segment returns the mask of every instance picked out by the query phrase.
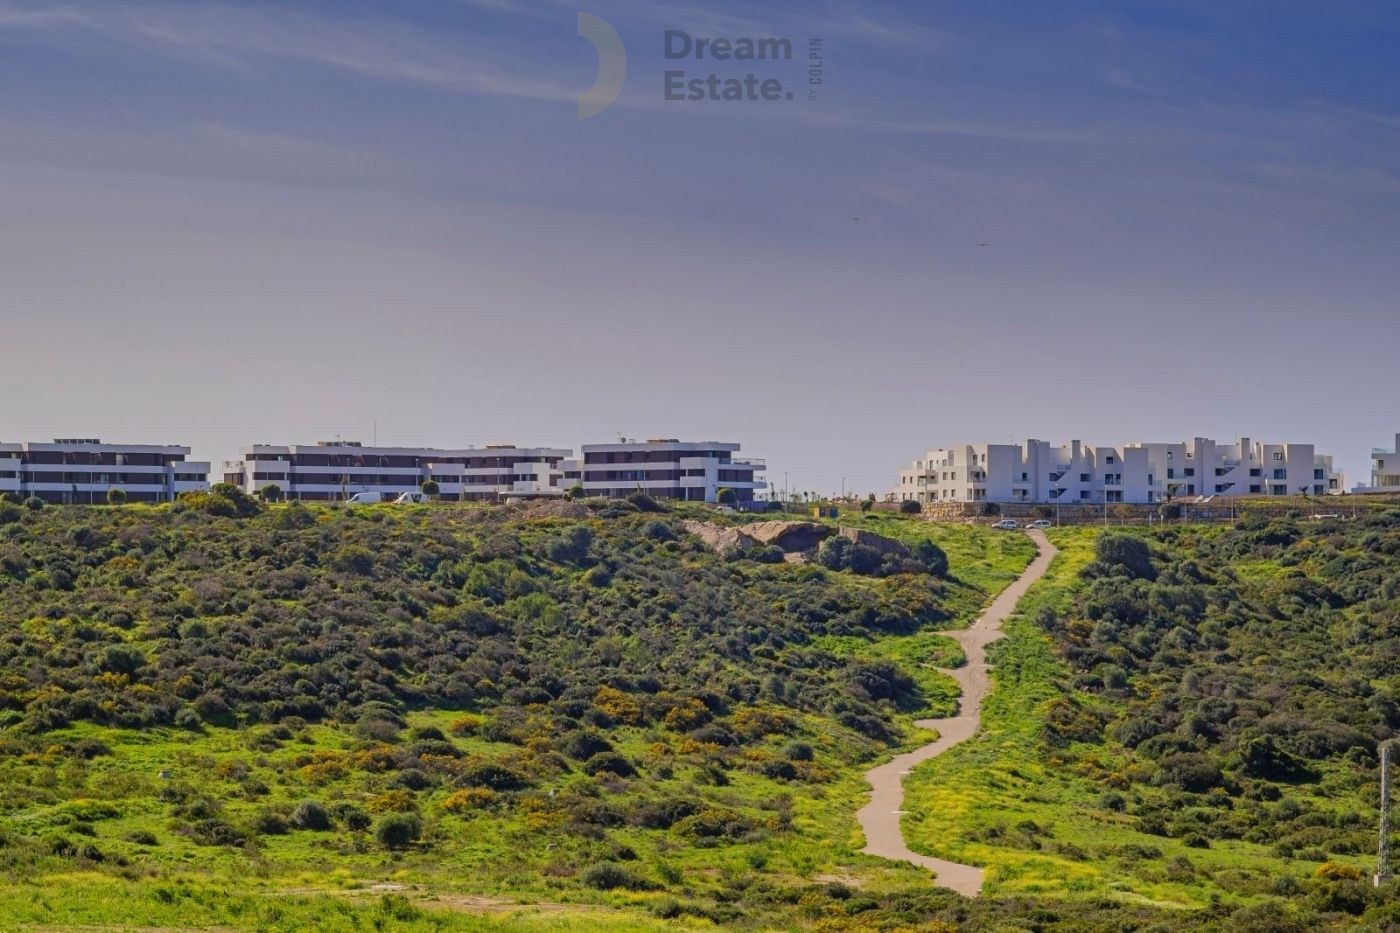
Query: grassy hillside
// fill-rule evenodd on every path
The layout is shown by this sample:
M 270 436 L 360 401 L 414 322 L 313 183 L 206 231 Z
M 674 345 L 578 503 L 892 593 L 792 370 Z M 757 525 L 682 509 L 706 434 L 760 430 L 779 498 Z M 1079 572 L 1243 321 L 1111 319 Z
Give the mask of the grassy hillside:
M 997 687 L 985 706 L 987 733 L 912 773 L 905 832 L 917 849 L 989 866 L 987 897 L 970 902 L 930 886 L 925 871 L 864 856 L 854 814 L 865 798 L 864 769 L 928 738 L 911 721 L 954 709 L 952 681 L 936 669 L 962 663 L 956 644 L 937 633 L 964 624 L 1031 559 L 1025 536 L 874 514 L 852 522 L 907 543 L 933 542 L 948 559 L 847 561 L 862 571 L 786 563 L 768 547 L 718 556 L 684 531 L 685 518 L 743 522 L 696 510 L 595 502 L 582 511 L 462 507 L 270 510 L 217 494 L 168 508 L 0 510 L 0 927 L 37 929 L 432 930 L 647 930 L 701 928 L 860 930 L 1250 930 L 1386 929 L 1400 910 L 1365 884 L 1376 814 L 1374 743 L 1397 726 L 1400 522 L 1392 514 L 1332 523 L 1249 520 L 1238 529 L 1177 527 L 1103 536 L 1091 528 L 1054 533 L 1063 554 L 995 649 Z
M 816 921 L 855 905 L 872 916 L 899 914 L 887 898 L 923 885 L 921 872 L 860 856 L 855 819 L 868 763 L 928 736 L 908 729 L 912 718 L 951 705 L 946 679 L 931 667 L 955 660 L 936 629 L 962 624 L 1031 557 L 1024 538 L 898 520 L 889 529 L 912 541 L 936 536 L 955 561 L 947 577 L 888 562 L 863 574 L 775 562 L 769 551 L 717 556 L 681 530 L 682 514 L 603 503 L 572 518 L 497 508 L 271 509 L 215 496 L 168 508 L 6 510 L 0 516 L 0 864 L 14 886 L 0 902 L 0 916 L 58 925 L 109 922 L 313 929 L 324 910 L 345 921 L 416 929 L 415 911 L 462 913 L 447 929 L 477 929 L 476 911 L 545 904 L 549 911 L 521 922 L 556 929 L 615 908 L 643 928 L 650 917 L 756 926 Z
M 1372 889 L 1378 792 L 1375 743 L 1395 735 L 1400 671 L 1400 512 L 1351 522 L 1248 521 L 1234 529 L 1176 528 L 1126 536 L 1083 529 L 1053 533 L 1063 553 L 996 650 L 997 687 L 986 707 L 987 734 L 918 770 L 911 778 L 906 833 L 923 851 L 990 866 L 988 893 L 1223 911 L 1238 909 L 1268 929 L 1308 929 L 1359 922 L 1385 929 L 1398 915 L 1393 892 Z

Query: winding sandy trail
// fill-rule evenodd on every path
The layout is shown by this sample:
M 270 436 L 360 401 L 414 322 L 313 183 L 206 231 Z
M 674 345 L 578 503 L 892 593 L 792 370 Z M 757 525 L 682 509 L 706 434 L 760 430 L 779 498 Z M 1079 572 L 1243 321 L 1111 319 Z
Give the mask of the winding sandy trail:
M 968 663 L 958 669 L 946 671 L 961 686 L 961 700 L 957 716 L 917 721 L 918 726 L 939 730 L 939 739 L 866 772 L 866 778 L 873 789 L 869 803 L 856 814 L 866 840 L 865 854 L 906 861 L 935 871 L 935 884 L 972 898 L 981 894 L 983 869 L 914 853 L 905 844 L 900 827 L 903 799 L 902 778 L 915 766 L 974 736 L 980 727 L 980 709 L 990 684 L 985 647 L 1001 637 L 1001 627 L 1030 586 L 1043 576 L 1057 552 L 1040 530 L 1028 531 L 1038 548 L 1038 554 L 1021 576 L 1007 586 L 968 629 L 940 633 L 961 643 Z

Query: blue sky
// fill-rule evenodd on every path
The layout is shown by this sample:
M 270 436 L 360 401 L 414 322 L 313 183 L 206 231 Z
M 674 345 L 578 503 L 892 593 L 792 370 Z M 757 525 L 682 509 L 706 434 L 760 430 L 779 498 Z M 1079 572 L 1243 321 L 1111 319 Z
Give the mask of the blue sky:
M 1362 480 L 1369 450 L 1396 432 L 1400 214 L 1400 11 L 1386 3 L 874 3 L 675 4 L 638 0 L 398 0 L 390 2 L 0 2 L 0 308 L 12 347 L 0 383 L 10 403 L 0 435 L 9 440 L 70 436 L 183 441 L 217 461 L 247 442 L 304 442 L 332 436 L 446 446 L 503 442 L 573 445 L 618 434 L 735 438 L 801 488 L 883 490 L 924 447 L 962 440 L 1165 440 L 1200 435 L 1318 442 Z M 823 39 L 825 76 L 816 102 L 665 102 L 661 37 L 668 27 L 707 37 Z M 580 122 L 576 97 L 594 81 L 595 52 L 575 31 L 580 10 L 608 20 L 628 48 L 628 82 L 612 108 Z M 687 72 L 773 75 L 804 91 L 802 63 L 683 62 Z

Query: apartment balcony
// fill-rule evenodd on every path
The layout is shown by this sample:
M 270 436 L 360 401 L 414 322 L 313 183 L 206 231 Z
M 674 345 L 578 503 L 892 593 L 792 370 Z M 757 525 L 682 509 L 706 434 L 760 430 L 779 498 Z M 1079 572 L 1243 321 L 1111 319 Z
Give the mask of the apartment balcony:
M 289 467 L 293 482 L 300 474 L 327 474 L 344 475 L 352 478 L 360 476 L 389 475 L 408 478 L 423 476 L 423 470 L 418 467 L 339 466 L 319 466 L 298 465 Z M 258 472 L 270 472 L 268 463 L 260 462 L 256 465 Z
M 111 488 L 119 488 L 128 492 L 164 492 L 167 487 L 164 482 L 158 483 L 85 483 L 81 482 L 37 483 L 25 483 L 26 490 L 36 492 L 66 493 L 75 491 L 84 494 L 92 493 L 103 494 Z
M 58 472 L 70 474 L 111 474 L 115 473 L 138 474 L 145 476 L 163 476 L 168 468 L 164 465 L 127 465 L 105 464 L 63 464 L 43 465 L 29 464 L 28 471 L 31 475 L 36 472 Z M 178 466 L 182 469 L 185 465 L 182 461 Z M 197 471 L 197 465 L 191 470 Z

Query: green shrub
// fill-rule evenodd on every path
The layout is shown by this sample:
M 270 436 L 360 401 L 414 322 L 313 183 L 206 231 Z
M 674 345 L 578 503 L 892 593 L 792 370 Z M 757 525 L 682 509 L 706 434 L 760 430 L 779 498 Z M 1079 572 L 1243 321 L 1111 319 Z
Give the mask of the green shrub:
M 376 825 L 374 833 L 376 842 L 385 848 L 393 850 L 407 848 L 420 838 L 422 830 L 421 818 L 416 813 L 391 813 L 382 817 Z
M 356 804 L 348 802 L 340 802 L 333 807 L 332 811 L 336 819 L 349 830 L 356 831 L 363 831 L 369 829 L 372 824 L 372 820 L 369 814 L 363 808 Z
M 603 862 L 586 867 L 579 876 L 583 884 L 599 890 L 635 889 L 641 886 L 637 877 L 625 867 L 612 862 Z
M 332 824 L 330 814 L 320 802 L 313 800 L 308 800 L 300 802 L 293 812 L 291 819 L 292 825 L 301 830 L 318 831 L 325 831 L 332 828 Z
M 596 775 L 608 773 L 621 777 L 635 777 L 636 771 L 633 765 L 623 756 L 614 752 L 602 752 L 591 757 L 584 763 L 583 770 L 590 775 Z
M 1096 561 L 1111 570 L 1120 570 L 1137 579 L 1152 579 L 1155 575 L 1150 550 L 1146 542 L 1139 538 L 1124 534 L 1106 533 L 1099 537 L 1096 543 Z

